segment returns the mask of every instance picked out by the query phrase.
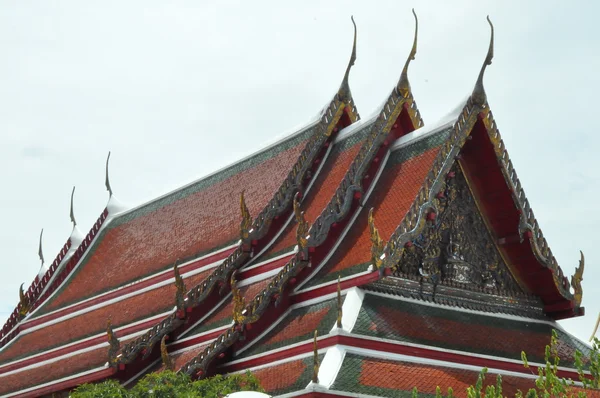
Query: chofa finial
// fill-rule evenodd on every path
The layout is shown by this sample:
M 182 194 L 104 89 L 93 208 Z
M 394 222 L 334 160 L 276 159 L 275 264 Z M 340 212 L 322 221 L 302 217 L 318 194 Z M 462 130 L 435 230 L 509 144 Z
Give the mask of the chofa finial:
M 77 225 L 74 214 L 74 207 L 73 202 L 74 204 L 74 199 L 75 185 L 72 190 L 70 205 L 70 218 L 74 228 Z
M 161 357 L 163 365 L 164 366 L 166 370 L 170 370 L 170 371 L 174 370 L 174 366 L 173 362 L 170 357 L 168 351 L 166 344 L 167 335 L 164 335 L 161 340 L 160 347 Z
M 412 12 L 415 19 L 415 31 L 413 45 L 405 64 L 400 77 L 397 87 L 398 90 L 403 97 L 406 97 L 410 91 L 410 85 L 408 79 L 408 68 L 411 60 L 414 60 L 417 52 L 418 23 L 418 19 L 413 7 Z
M 485 60 L 478 77 L 472 96 L 473 101 L 478 104 L 484 104 L 487 100 L 483 84 L 483 80 L 484 74 L 486 67 L 492 63 L 494 48 L 493 50 L 494 42 L 494 27 L 488 15 L 487 20 L 490 26 L 491 30 L 491 34 L 489 48 Z
M 354 35 L 352 51 L 351 55 L 342 83 L 338 92 L 340 99 L 346 98 L 349 94 L 350 91 L 349 86 L 349 75 L 351 68 L 354 64 L 356 60 L 356 52 L 357 32 L 356 23 L 351 15 L 351 19 L 354 29 Z
M 368 221 L 370 233 L 371 247 L 371 260 L 373 265 L 375 269 L 380 269 L 383 262 L 382 257 L 385 245 L 384 242 L 380 236 L 379 232 L 375 225 L 374 214 L 374 208 L 371 208 L 368 215 Z
M 109 161 L 111 153 L 110 151 L 109 151 L 106 162 L 106 163 L 105 184 L 106 188 L 109 193 L 109 198 L 112 197 L 113 193 L 110 183 L 109 178 Z
M 28 297 L 25 293 L 23 288 L 24 284 L 21 284 L 19 290 L 19 304 L 18 313 L 21 319 L 30 311 L 31 307 L 31 302 Z
M 240 239 L 245 240 L 249 238 L 250 231 L 252 224 L 252 218 L 245 201 L 245 193 L 243 189 L 240 195 L 240 209 L 242 217 L 240 224 Z
M 42 228 L 39 239 L 39 243 L 38 254 L 41 261 L 42 267 L 44 263 L 44 258 L 43 253 L 42 246 L 43 228 Z

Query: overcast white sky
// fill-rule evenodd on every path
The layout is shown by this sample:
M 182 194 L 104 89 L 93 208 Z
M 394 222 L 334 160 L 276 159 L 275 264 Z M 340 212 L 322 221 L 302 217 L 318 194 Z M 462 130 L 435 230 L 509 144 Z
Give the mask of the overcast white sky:
M 30 282 L 38 272 L 37 241 L 40 229 L 45 227 L 44 254 L 50 263 L 71 232 L 69 198 L 72 186 L 76 184 L 75 213 L 80 229 L 86 234 L 104 207 L 108 197 L 104 187 L 104 160 L 111 149 L 111 181 L 116 198 L 134 206 L 185 184 L 261 148 L 268 141 L 313 117 L 338 89 L 350 52 L 353 14 L 358 26 L 358 58 L 349 80 L 360 114 L 367 116 L 385 99 L 398 77 L 412 42 L 413 20 L 409 9 L 414 6 L 420 19 L 419 48 L 409 74 L 416 100 L 426 124 L 435 122 L 470 93 L 487 50 L 489 29 L 484 17 L 489 13 L 496 28 L 495 58 L 484 79 L 488 98 L 512 159 L 548 241 L 565 274 L 572 275 L 582 249 L 587 257 L 583 286 L 587 316 L 562 323 L 570 332 L 587 341 L 600 308 L 600 249 L 598 245 L 600 178 L 597 171 L 598 115 L 600 26 L 597 21 L 598 6 L 595 2 L 535 1 L 452 1 L 408 2 L 320 1 L 273 2 L 127 1 L 95 1 L 5 1 L 0 4 L 0 192 L 0 319 L 3 323 L 18 301 L 18 286 Z

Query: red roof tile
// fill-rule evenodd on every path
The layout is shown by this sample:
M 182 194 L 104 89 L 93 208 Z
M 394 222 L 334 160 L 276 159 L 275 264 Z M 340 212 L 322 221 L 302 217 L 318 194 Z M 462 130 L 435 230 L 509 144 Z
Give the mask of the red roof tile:
M 350 164 L 360 149 L 361 141 L 341 151 L 334 151 L 327 160 L 317 179 L 302 204 L 302 208 L 305 213 L 306 220 L 311 226 L 333 196 L 339 184 L 342 180 L 346 173 Z M 291 222 L 283 234 L 265 255 L 274 254 L 288 248 L 292 248 L 296 243 L 295 232 L 296 234 L 296 224 Z
M 297 159 L 306 142 L 300 143 L 255 166 L 242 171 L 224 180 L 123 223 L 108 229 L 95 249 L 92 256 L 75 275 L 67 288 L 47 304 L 46 310 L 52 310 L 124 284 L 165 268 L 180 258 L 187 258 L 234 241 L 238 238 L 240 217 L 239 210 L 239 194 L 244 189 L 248 208 L 252 215 L 257 215 L 272 197 Z M 137 212 L 144 212 L 144 207 Z M 153 207 L 151 202 L 147 207 Z
M 258 379 L 264 390 L 271 393 L 289 388 L 294 385 L 306 370 L 307 366 L 303 360 L 296 360 L 265 368 L 254 370 L 253 373 Z M 301 387 L 302 389 L 305 385 Z
M 0 375 L 0 394 L 3 394 L 20 389 L 27 388 L 52 381 L 104 365 L 108 359 L 108 347 L 103 347 L 98 349 L 69 357 L 53 363 L 5 376 Z
M 439 150 L 438 146 L 403 162 L 386 168 L 383 173 L 365 207 L 367 209 L 374 206 L 375 224 L 384 240 L 388 239 L 399 224 L 413 202 Z M 326 274 L 339 273 L 341 270 L 370 261 L 371 245 L 366 212 L 360 216 L 342 244 L 328 263 L 335 264 Z
M 114 328 L 172 309 L 175 304 L 175 285 L 171 284 L 151 290 L 115 303 L 80 315 L 21 336 L 4 350 L 0 352 L 0 362 L 14 359 L 75 341 L 104 331 L 109 316 Z M 187 286 L 192 286 L 202 281 L 212 270 L 209 270 L 184 279 Z

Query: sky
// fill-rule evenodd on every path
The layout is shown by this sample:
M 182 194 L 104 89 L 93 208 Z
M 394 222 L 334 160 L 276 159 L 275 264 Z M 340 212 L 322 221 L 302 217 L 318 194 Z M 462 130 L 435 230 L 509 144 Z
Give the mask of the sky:
M 0 2 L 0 166 L 0 319 L 3 323 L 18 302 L 18 286 L 25 281 L 27 287 L 41 268 L 37 254 L 39 230 L 44 227 L 43 253 L 49 265 L 70 234 L 69 203 L 72 186 L 76 186 L 74 211 L 80 230 L 87 233 L 109 200 L 104 185 L 104 161 L 111 150 L 111 185 L 117 199 L 132 207 L 201 177 L 260 149 L 267 143 L 313 118 L 335 93 L 342 78 L 351 50 L 353 14 L 358 27 L 357 61 L 350 75 L 350 86 L 359 111 L 365 117 L 377 109 L 395 85 L 412 44 L 414 24 L 410 9 L 414 6 L 419 18 L 418 53 L 408 72 L 413 93 L 426 125 L 437 122 L 471 92 L 487 50 L 490 32 L 485 17 L 489 14 L 495 26 L 495 57 L 484 78 L 488 100 L 512 160 L 551 249 L 566 275 L 573 274 L 581 249 L 587 258 L 583 284 L 586 316 L 561 322 L 567 330 L 587 342 L 600 309 L 600 250 L 598 243 L 600 180 L 597 163 L 598 133 L 597 95 L 600 91 L 600 69 L 598 4 L 593 2 L 535 1 L 438 1 L 420 2 L 392 1 L 210 2 L 188 1 L 34 1 Z

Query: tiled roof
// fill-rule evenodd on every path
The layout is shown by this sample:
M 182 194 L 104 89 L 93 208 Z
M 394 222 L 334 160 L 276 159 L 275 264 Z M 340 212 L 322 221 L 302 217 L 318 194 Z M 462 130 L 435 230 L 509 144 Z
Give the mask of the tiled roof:
M 69 357 L 58 361 L 20 372 L 14 373 L 7 376 L 0 375 L 0 395 L 13 391 L 38 385 L 56 380 L 71 375 L 102 366 L 107 362 L 108 354 L 108 347 L 103 347 L 94 350 Z
M 364 357 L 354 354 L 347 353 L 336 379 L 330 389 L 334 390 L 385 397 L 411 397 L 413 388 L 417 387 L 420 397 L 425 396 L 435 395 L 436 387 L 440 387 L 442 394 L 446 395 L 449 386 L 453 389 L 454 397 L 466 397 L 466 389 L 476 383 L 479 375 L 476 371 L 431 365 L 388 360 L 370 357 Z M 512 376 L 503 376 L 503 396 L 513 396 L 520 388 L 524 393 L 535 386 L 534 380 Z M 488 373 L 485 379 L 484 386 L 496 384 L 496 375 Z
M 64 289 L 43 307 L 44 311 L 53 310 L 110 289 L 126 284 L 171 265 L 178 259 L 188 259 L 235 242 L 238 238 L 240 217 L 239 210 L 239 195 L 243 189 L 250 214 L 255 215 L 266 205 L 287 175 L 313 130 L 308 130 L 255 157 L 239 163 L 225 170 L 114 219 L 107 227 L 90 250 L 91 258 L 81 265 L 69 283 L 69 289 Z
M 364 207 L 368 209 L 374 207 L 375 223 L 383 239 L 387 240 L 400 222 L 412 204 L 439 150 L 439 146 L 447 136 L 448 131 L 446 130 L 394 151 L 391 156 L 371 196 Z M 309 284 L 314 285 L 335 279 L 338 275 L 345 276 L 366 270 L 365 263 L 370 262 L 371 250 L 371 244 L 366 210 L 357 219 L 342 244 L 322 271 Z
M 313 369 L 313 358 L 311 356 L 307 358 L 291 361 L 272 366 L 251 371 L 258 379 L 263 389 L 269 394 L 274 396 L 304 389 L 308 385 L 311 380 Z M 322 361 L 323 355 L 320 355 L 320 361 Z
M 187 336 L 192 336 L 201 333 L 226 325 L 233 323 L 233 303 L 230 297 L 214 312 L 187 334 Z M 248 302 L 268 284 L 269 280 L 268 278 L 240 288 L 241 293 L 247 302 Z
M 42 328 L 27 334 L 22 335 L 4 350 L 0 352 L 0 367 L 3 361 L 15 360 L 27 355 L 33 354 L 104 332 L 106 327 L 106 323 L 109 318 L 115 328 L 170 310 L 175 306 L 175 287 L 173 283 L 123 300 Z M 210 271 L 206 271 L 184 279 L 185 283 L 191 286 L 203 280 Z
M 358 152 L 363 141 L 373 124 L 368 124 L 348 137 L 336 143 L 329 156 L 319 175 L 302 203 L 301 207 L 305 214 L 306 221 L 311 225 L 315 220 L 334 194 L 338 185 L 343 178 L 350 164 Z M 291 222 L 281 236 L 263 257 L 264 260 L 292 249 L 296 244 L 295 232 L 297 227 L 296 223 Z
M 337 316 L 337 299 L 334 299 L 292 310 L 289 315 L 282 320 L 278 325 L 259 341 L 253 343 L 254 345 L 247 350 L 242 352 L 238 357 L 242 358 L 294 344 L 298 342 L 310 340 L 313 336 L 314 331 L 317 330 L 319 335 L 328 334 L 335 323 Z
M 448 308 L 436 307 L 369 294 L 366 294 L 354 328 L 353 333 L 388 339 L 480 354 L 508 358 L 520 361 L 522 349 L 526 351 L 529 360 L 544 363 L 544 352 L 546 345 L 549 345 L 553 326 L 547 323 L 529 322 L 456 310 Z M 558 350 L 562 365 L 572 365 L 573 357 L 576 349 L 588 354 L 589 349 L 575 338 L 559 330 L 558 334 L 559 338 Z

